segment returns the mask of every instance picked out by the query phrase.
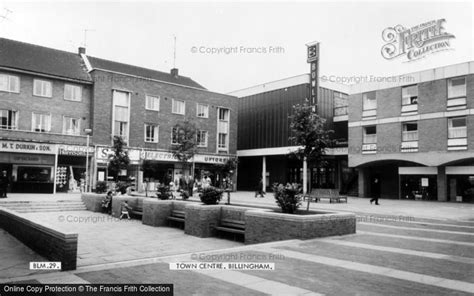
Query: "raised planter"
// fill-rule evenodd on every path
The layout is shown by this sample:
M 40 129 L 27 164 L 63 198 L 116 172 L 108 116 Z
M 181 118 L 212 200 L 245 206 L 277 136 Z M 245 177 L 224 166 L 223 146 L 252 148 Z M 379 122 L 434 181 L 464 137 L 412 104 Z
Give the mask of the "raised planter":
M 140 207 L 142 207 L 144 199 L 148 199 L 150 198 L 132 196 L 124 195 L 119 195 L 121 196 L 116 196 L 112 197 L 112 216 L 117 218 L 120 217 L 121 213 L 121 206 L 122 202 L 127 201 L 128 205 L 133 208 Z
M 191 203 L 193 204 L 189 203 L 184 205 L 185 215 L 185 233 L 191 235 L 199 237 L 206 237 L 215 236 L 216 234 L 214 227 L 218 225 L 219 220 L 222 206 L 218 205 L 206 205 Z
M 85 205 L 87 210 L 95 212 L 102 212 L 102 202 L 106 195 L 105 193 L 101 194 L 91 193 L 81 193 L 81 198 Z

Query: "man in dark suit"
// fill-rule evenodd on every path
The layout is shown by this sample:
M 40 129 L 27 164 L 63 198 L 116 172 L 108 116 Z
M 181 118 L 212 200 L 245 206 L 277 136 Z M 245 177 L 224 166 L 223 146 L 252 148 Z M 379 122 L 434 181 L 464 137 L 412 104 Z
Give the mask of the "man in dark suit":
M 7 198 L 7 191 L 9 184 L 9 180 L 7 175 L 7 171 L 2 171 L 2 173 L 0 176 L 0 197 L 3 198 Z
M 375 177 L 373 181 L 371 189 L 372 193 L 372 198 L 370 201 L 371 205 L 375 200 L 375 205 L 379 205 L 378 200 L 380 196 L 381 187 L 380 186 L 380 181 L 378 177 Z

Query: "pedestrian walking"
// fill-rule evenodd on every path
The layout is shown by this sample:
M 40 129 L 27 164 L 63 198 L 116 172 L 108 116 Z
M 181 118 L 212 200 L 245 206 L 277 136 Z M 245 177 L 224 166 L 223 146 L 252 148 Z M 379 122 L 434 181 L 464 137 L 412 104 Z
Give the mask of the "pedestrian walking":
M 1 175 L 0 178 L 0 198 L 7 198 L 7 192 L 9 184 L 9 180 L 7 175 L 7 171 L 3 170 Z
M 256 187 L 255 198 L 257 198 L 257 196 L 264 198 L 266 193 L 264 192 L 263 187 L 263 180 L 264 179 L 260 178 L 258 185 L 257 189 Z
M 381 190 L 380 181 L 378 177 L 375 177 L 373 181 L 371 189 L 372 189 L 372 198 L 370 201 L 371 205 L 375 200 L 375 205 L 379 205 L 379 202 L 378 202 L 380 195 Z

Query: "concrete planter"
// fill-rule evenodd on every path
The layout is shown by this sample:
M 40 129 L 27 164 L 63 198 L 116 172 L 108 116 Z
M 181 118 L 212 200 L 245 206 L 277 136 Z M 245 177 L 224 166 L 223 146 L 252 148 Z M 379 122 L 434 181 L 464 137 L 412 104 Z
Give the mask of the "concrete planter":
M 101 194 L 91 193 L 81 193 L 81 198 L 85 205 L 87 209 L 87 210 L 95 212 L 102 212 L 102 201 L 105 197 L 106 195 L 105 193 Z

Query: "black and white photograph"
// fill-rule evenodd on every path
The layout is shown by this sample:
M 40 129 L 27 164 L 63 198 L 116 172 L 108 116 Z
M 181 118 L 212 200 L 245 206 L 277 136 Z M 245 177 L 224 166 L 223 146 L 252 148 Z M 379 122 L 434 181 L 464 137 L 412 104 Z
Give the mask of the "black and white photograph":
M 317 1 L 262 1 L 0 0 L 0 295 L 207 295 L 356 295 L 474 295 L 474 1 Z

